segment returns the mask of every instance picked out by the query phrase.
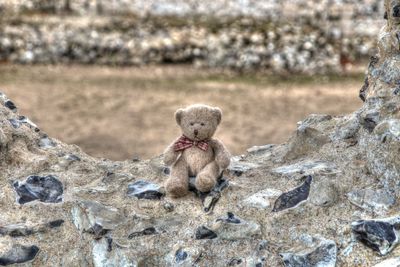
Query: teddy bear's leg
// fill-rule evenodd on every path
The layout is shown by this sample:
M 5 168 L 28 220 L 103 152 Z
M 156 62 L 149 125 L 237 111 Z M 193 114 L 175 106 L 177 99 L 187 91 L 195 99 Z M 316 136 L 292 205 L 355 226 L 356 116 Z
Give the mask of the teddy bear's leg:
M 208 192 L 215 186 L 216 182 L 219 172 L 219 168 L 216 162 L 214 161 L 205 166 L 198 174 L 195 181 L 195 185 L 198 190 L 202 192 Z
M 176 198 L 181 197 L 187 194 L 188 193 L 189 185 L 188 169 L 186 163 L 187 162 L 180 160 L 182 161 L 179 161 L 172 167 L 170 176 L 166 182 L 165 188 L 166 188 L 167 193 Z

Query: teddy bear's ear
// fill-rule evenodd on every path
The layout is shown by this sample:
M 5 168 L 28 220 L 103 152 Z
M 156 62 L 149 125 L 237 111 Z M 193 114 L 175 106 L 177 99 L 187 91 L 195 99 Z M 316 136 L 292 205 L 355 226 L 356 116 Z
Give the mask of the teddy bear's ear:
M 183 109 L 178 109 L 175 113 L 175 118 L 178 125 L 182 124 L 181 123 L 181 121 L 184 111 Z
M 213 109 L 213 114 L 215 119 L 216 117 L 217 123 L 218 125 L 221 121 L 222 117 L 222 112 L 220 108 L 216 107 L 214 108 Z

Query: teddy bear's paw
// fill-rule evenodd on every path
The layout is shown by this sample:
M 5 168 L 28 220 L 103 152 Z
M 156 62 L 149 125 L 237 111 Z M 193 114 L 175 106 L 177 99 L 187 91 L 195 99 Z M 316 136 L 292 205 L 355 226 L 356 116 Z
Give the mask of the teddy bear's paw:
M 209 175 L 205 174 L 199 174 L 196 178 L 195 185 L 198 191 L 199 190 L 201 192 L 207 192 L 211 191 L 214 187 L 216 183 L 216 179 L 213 177 Z
M 174 198 L 177 198 L 185 196 L 189 192 L 187 186 L 183 184 L 180 184 L 174 181 L 170 182 L 168 182 L 165 187 L 166 191 L 168 195 Z

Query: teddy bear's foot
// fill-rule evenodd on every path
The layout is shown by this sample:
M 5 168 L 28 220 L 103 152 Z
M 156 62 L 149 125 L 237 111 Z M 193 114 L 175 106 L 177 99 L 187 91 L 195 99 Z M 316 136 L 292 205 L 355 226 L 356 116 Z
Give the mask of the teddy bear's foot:
M 216 183 L 216 179 L 213 177 L 209 175 L 200 173 L 196 178 L 195 183 L 196 189 L 200 191 L 201 192 L 207 192 L 211 191 L 214 187 Z
M 177 198 L 182 197 L 188 194 L 188 185 L 184 183 L 174 180 L 168 180 L 165 186 L 165 187 L 167 194 L 174 198 Z

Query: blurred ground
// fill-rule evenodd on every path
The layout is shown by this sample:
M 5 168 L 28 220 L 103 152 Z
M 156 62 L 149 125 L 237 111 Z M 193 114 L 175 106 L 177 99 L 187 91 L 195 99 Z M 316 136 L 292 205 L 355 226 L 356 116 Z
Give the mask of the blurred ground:
M 311 113 L 346 114 L 362 105 L 357 96 L 364 79 L 363 71 L 357 71 L 344 75 L 318 76 L 309 77 L 301 76 L 293 76 L 283 77 L 259 74 L 245 74 L 239 75 L 224 71 L 194 69 L 189 66 L 152 66 L 141 68 L 117 68 L 93 66 L 30 66 L 0 65 L 0 90 L 6 93 L 18 106 L 21 112 L 31 118 L 39 127 L 50 135 L 68 143 L 75 143 L 88 153 L 95 156 L 119 160 L 128 159 L 136 156 L 147 158 L 160 154 L 167 145 L 180 134 L 173 116 L 175 109 L 194 103 L 203 103 L 220 107 L 224 114 L 222 123 L 216 135 L 225 142 L 233 154 L 241 154 L 249 146 L 284 142 L 296 127 L 296 122 Z

